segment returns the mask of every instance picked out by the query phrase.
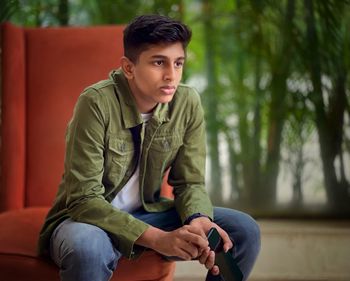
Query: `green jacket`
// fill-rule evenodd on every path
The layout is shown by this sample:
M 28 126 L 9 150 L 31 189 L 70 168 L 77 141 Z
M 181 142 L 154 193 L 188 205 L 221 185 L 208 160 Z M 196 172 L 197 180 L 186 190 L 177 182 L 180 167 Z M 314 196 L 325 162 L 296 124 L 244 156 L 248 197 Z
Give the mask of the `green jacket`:
M 200 213 L 213 217 L 212 205 L 204 187 L 205 169 L 205 125 L 199 96 L 192 88 L 180 84 L 172 101 L 167 104 L 158 104 L 151 119 L 145 127 L 125 78 L 121 70 L 111 72 L 109 79 L 88 87 L 81 95 L 75 107 L 73 117 L 67 128 L 66 139 L 65 172 L 53 206 L 49 212 L 39 237 L 39 254 L 48 254 L 49 242 L 52 232 L 59 223 L 69 217 L 76 221 L 95 225 L 109 233 L 119 251 L 127 258 L 136 257 L 143 248 L 134 244 L 140 235 L 148 228 L 147 224 L 114 207 L 110 203 L 132 175 L 140 160 L 140 188 L 141 200 L 145 209 L 151 212 L 160 212 L 175 206 L 183 222 L 194 213 Z M 171 167 L 168 179 L 169 184 L 174 187 L 174 201 L 164 199 L 160 197 L 160 190 L 163 174 Z

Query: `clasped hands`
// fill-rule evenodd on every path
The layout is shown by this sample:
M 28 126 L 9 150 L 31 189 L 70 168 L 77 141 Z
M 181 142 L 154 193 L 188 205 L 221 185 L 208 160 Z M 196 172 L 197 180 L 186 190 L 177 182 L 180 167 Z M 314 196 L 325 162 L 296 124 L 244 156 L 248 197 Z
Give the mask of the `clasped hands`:
M 215 227 L 218 231 L 223 240 L 223 249 L 225 252 L 232 248 L 233 244 L 227 233 L 216 224 L 205 217 L 198 217 L 200 218 L 193 219 L 189 225 L 185 225 L 175 230 L 168 232 L 152 227 L 148 228 L 140 237 L 136 242 L 138 244 L 152 249 L 166 256 L 176 256 L 183 260 L 189 260 L 196 259 L 215 275 L 219 275 L 219 270 L 218 266 L 214 264 L 215 260 L 215 253 L 209 249 L 207 234 L 212 227 Z

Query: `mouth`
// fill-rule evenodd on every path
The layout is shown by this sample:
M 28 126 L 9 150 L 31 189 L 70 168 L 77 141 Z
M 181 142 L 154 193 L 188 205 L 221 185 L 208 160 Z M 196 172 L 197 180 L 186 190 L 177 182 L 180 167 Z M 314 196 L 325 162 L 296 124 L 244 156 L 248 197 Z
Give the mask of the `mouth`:
M 162 86 L 164 87 L 160 87 L 160 90 L 166 95 L 173 95 L 175 93 L 176 89 L 176 87 L 174 86 Z

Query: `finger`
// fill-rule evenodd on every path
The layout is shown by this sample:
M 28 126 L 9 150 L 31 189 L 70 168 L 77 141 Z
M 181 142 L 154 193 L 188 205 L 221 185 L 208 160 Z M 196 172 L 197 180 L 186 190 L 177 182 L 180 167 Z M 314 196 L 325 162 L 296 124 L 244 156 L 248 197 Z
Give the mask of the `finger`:
M 223 249 L 226 254 L 233 246 L 233 244 L 231 240 L 228 242 L 224 242 Z
M 191 259 L 197 258 L 199 255 L 199 250 L 197 246 L 191 243 L 186 241 L 187 240 L 179 240 L 178 245 L 179 248 L 184 252 L 185 252 L 189 255 Z
M 188 231 L 182 231 L 181 233 L 180 231 L 181 238 L 186 241 L 191 243 L 200 248 L 204 249 L 208 247 L 208 243 L 207 239 L 204 238 L 197 234 L 192 233 Z
M 194 259 L 198 257 L 199 256 L 199 252 L 197 247 L 190 243 L 186 243 L 185 248 L 184 246 L 183 251 L 187 252 L 190 255 L 191 259 Z
M 207 237 L 205 232 L 202 228 L 194 226 L 195 225 L 188 225 L 184 226 L 188 231 L 194 234 L 196 234 L 200 236 L 204 239 L 208 238 Z
M 205 267 L 209 270 L 210 270 L 214 267 L 215 257 L 215 253 L 214 251 L 210 251 L 207 259 L 205 262 Z
M 225 253 L 230 249 L 233 247 L 233 243 L 228 235 L 224 230 L 220 229 L 219 228 L 219 233 L 223 241 L 223 249 Z
M 190 253 L 189 255 L 186 251 L 180 250 L 182 251 L 178 251 L 176 255 L 174 255 L 182 260 L 186 261 L 190 261 L 192 259 Z
M 219 267 L 216 265 L 214 265 L 211 270 L 211 273 L 214 275 L 219 275 L 220 273 Z
M 172 253 L 169 255 L 173 256 L 174 255 L 182 259 L 186 260 L 190 260 L 198 256 L 198 249 L 194 244 L 190 243 L 185 240 L 180 236 L 177 233 L 170 246 L 172 249 Z
M 210 252 L 210 248 L 208 247 L 207 249 L 203 251 L 201 255 L 200 255 L 198 259 L 201 264 L 205 264 L 205 263 L 207 260 Z
M 179 248 L 178 249 L 175 254 L 175 256 L 176 256 L 186 261 L 192 260 L 194 254 L 190 253 L 192 252 L 187 249 Z
M 198 252 L 198 256 L 197 257 L 201 256 L 205 250 L 206 249 L 201 248 L 197 248 Z

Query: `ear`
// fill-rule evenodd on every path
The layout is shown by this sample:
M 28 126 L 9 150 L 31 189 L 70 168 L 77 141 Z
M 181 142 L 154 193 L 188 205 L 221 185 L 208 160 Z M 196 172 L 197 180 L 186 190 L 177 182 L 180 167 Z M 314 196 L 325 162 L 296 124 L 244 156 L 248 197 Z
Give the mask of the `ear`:
M 134 63 L 130 60 L 127 57 L 123 56 L 120 61 L 121 63 L 121 67 L 124 73 L 125 77 L 129 80 L 133 79 L 134 73 Z

